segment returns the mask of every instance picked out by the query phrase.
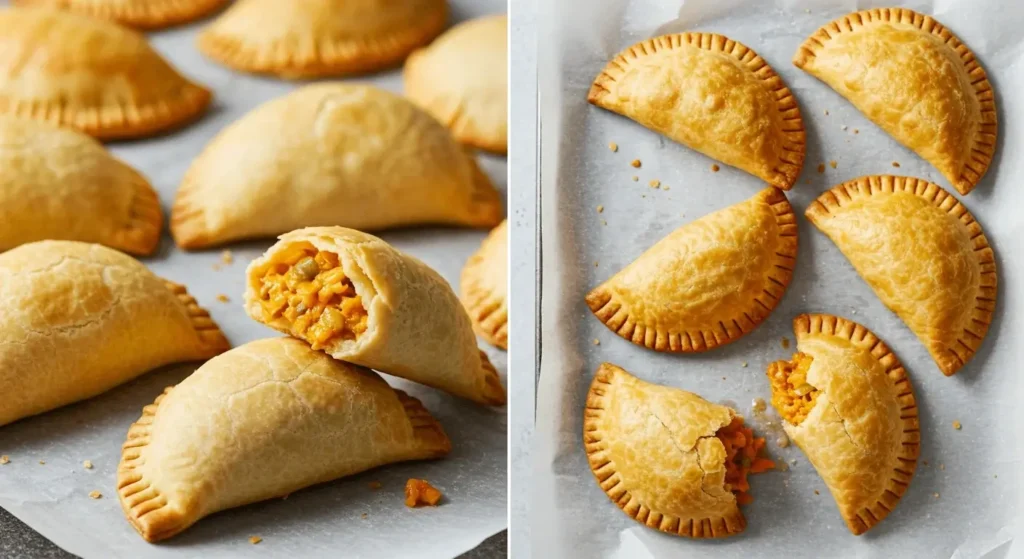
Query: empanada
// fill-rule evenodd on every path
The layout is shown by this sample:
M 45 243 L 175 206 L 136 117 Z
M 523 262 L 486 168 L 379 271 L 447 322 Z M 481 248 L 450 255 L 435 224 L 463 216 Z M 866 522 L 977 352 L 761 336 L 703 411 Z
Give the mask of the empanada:
M 898 359 L 881 340 L 861 325 L 831 315 L 800 315 L 793 320 L 798 349 L 791 362 L 783 361 L 772 363 L 768 369 L 773 405 L 782 416 L 784 431 L 801 449 L 826 483 L 850 531 L 856 535 L 862 534 L 881 521 L 892 511 L 907 489 L 916 467 L 920 443 L 918 412 L 910 380 Z
M 429 266 L 370 235 L 342 227 L 313 227 L 290 232 L 248 267 L 245 306 L 250 317 L 280 331 L 303 340 L 335 358 L 415 381 L 482 403 L 497 405 L 505 403 L 505 392 L 498 375 L 484 353 L 478 349 L 469 316 L 446 281 Z
M 705 216 L 672 232 L 586 296 L 586 304 L 608 328 L 636 344 L 659 351 L 676 352 L 701 352 L 734 341 L 764 321 L 778 303 L 791 279 L 797 251 L 797 225 L 792 209 L 784 194 L 774 187 L 768 187 L 748 200 Z
M 164 391 L 129 430 L 118 471 L 118 492 L 126 517 L 146 540 L 153 542 L 172 537 L 204 517 L 218 511 L 289 494 L 305 487 L 340 478 L 393 462 L 443 457 L 452 447 L 441 426 L 417 400 L 391 388 L 380 376 L 365 368 L 335 360 L 292 338 L 253 341 L 211 360 L 179 384 Z
M 100 245 L 68 241 L 45 241 L 26 244 L 0 255 L 0 303 L 3 309 L 0 336 L 0 425 L 98 395 L 157 367 L 174 362 L 206 359 L 226 350 L 229 344 L 217 326 L 182 286 L 158 278 L 134 258 Z
M 179 247 L 194 249 L 239 239 L 277 235 L 304 226 L 337 225 L 365 230 L 376 230 L 421 224 L 442 224 L 492 228 L 504 218 L 501 197 L 475 162 L 437 121 L 397 95 L 370 86 L 328 83 L 308 86 L 259 107 L 217 135 L 188 170 L 179 189 L 171 214 L 171 231 Z
M 883 302 L 902 319 L 924 344 L 944 374 L 953 375 L 975 354 L 987 333 L 995 307 L 997 276 L 994 255 L 980 225 L 957 199 L 937 185 L 915 178 L 887 176 L 866 176 L 837 186 L 822 195 L 807 208 L 806 217 L 831 239 Z
M 396 65 L 416 48 L 429 42 L 444 29 L 448 14 L 447 0 L 239 0 L 202 32 L 199 39 L 199 50 L 214 60 L 241 71 L 272 74 L 287 78 L 296 78 L 348 74 L 375 71 Z
M 163 219 L 157 194 L 143 176 L 111 155 L 103 146 L 88 136 L 68 128 L 59 128 L 40 121 L 0 115 L 0 248 L 1 252 L 25 243 L 48 239 L 93 242 L 135 254 L 150 254 L 158 245 Z
M 129 26 L 141 29 L 159 29 L 199 19 L 224 6 L 230 0 L 13 0 L 16 5 L 57 7 L 98 18 L 110 20 Z
M 462 271 L 460 288 L 462 301 L 472 320 L 475 331 L 492 344 L 507 350 L 508 318 L 507 292 L 508 282 L 508 242 L 507 221 L 504 221 L 489 234 L 478 251 L 468 260 Z
M 970 49 L 947 29 L 929 16 L 902 8 L 876 8 L 849 14 L 822 27 L 803 43 L 794 56 L 793 63 L 833 88 L 890 135 L 936 167 L 962 195 L 969 193 L 987 171 L 995 151 L 997 131 L 997 118 L 993 92 L 985 72 Z
M 454 27 L 426 48 L 414 52 L 406 62 L 403 75 L 406 95 L 450 128 L 456 139 L 463 143 L 500 154 L 507 153 L 507 92 L 508 88 L 507 69 L 507 15 L 495 15 L 468 21 Z
M 589 392 L 584 413 L 584 441 L 590 467 L 602 490 L 629 516 L 651 528 L 677 535 L 698 538 L 720 538 L 740 533 L 746 528 L 746 521 L 738 506 L 752 501 L 746 476 L 775 468 L 774 462 L 764 456 L 764 439 L 756 437 L 731 408 L 709 402 L 690 392 L 640 381 L 616 365 L 604 362 L 597 371 Z
M 805 132 L 800 112 L 794 96 L 765 60 L 744 45 L 720 35 L 705 33 L 678 33 L 651 38 L 625 49 L 609 63 L 595 80 L 587 96 L 590 103 L 622 115 L 710 157 L 743 170 L 785 190 L 792 187 L 801 171 L 805 156 Z
M 36 8 L 0 8 L 0 78 L 0 113 L 29 117 L 77 128 L 88 134 L 101 139 L 130 138 L 157 134 L 191 121 L 204 112 L 212 97 L 210 91 L 184 78 L 150 47 L 143 35 L 113 23 L 54 9 Z

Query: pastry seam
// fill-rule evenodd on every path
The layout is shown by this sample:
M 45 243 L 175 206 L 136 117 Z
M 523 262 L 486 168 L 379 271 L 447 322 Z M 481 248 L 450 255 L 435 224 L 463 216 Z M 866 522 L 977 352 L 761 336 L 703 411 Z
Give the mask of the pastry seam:
M 461 299 L 471 319 L 475 331 L 493 345 L 507 350 L 507 321 L 508 313 L 506 297 L 497 295 L 480 277 L 486 273 L 485 267 L 488 261 L 484 253 L 488 245 L 493 242 L 508 242 L 501 239 L 492 239 L 493 230 L 478 251 L 471 256 L 464 267 L 461 276 Z
M 201 18 L 225 5 L 228 0 L 163 0 L 158 2 L 148 1 L 139 1 L 127 4 L 112 2 L 72 0 L 14 0 L 14 5 L 37 6 L 54 6 L 98 18 L 112 20 L 139 29 L 154 29 L 172 26 Z
M 204 349 L 208 351 L 211 357 L 230 349 L 230 345 L 225 336 L 216 323 L 211 319 L 208 311 L 199 306 L 195 298 L 189 294 L 185 286 L 167 280 L 163 280 L 168 289 L 175 295 L 178 301 L 186 311 L 194 330 Z
M 116 234 L 117 247 L 134 254 L 145 255 L 151 254 L 158 247 L 163 220 L 158 195 L 146 179 L 132 170 L 131 181 L 134 193 L 129 210 L 126 226 Z

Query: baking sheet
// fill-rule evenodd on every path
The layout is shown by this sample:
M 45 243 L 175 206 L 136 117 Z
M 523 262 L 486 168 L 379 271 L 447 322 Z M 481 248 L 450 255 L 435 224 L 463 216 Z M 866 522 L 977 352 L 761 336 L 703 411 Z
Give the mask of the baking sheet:
M 995 558 L 1024 556 L 1020 510 L 1021 420 L 1020 373 L 1022 251 L 1021 190 L 1024 108 L 1024 4 L 994 0 L 946 0 L 903 2 L 776 0 L 565 0 L 541 4 L 540 56 L 542 265 L 541 358 L 537 411 L 532 536 L 534 557 L 916 557 Z M 792 340 L 791 319 L 801 312 L 828 312 L 863 323 L 891 345 L 913 378 L 921 417 L 921 459 L 909 490 L 891 515 L 862 538 L 849 535 L 823 482 L 797 448 L 780 449 L 770 436 L 769 451 L 790 469 L 752 476 L 754 503 L 743 508 L 749 524 L 745 533 L 722 541 L 698 541 L 661 534 L 629 519 L 603 494 L 589 470 L 582 444 L 582 418 L 586 391 L 600 362 L 613 362 L 646 380 L 694 391 L 712 401 L 729 402 L 751 420 L 752 399 L 771 397 L 764 371 L 769 362 L 790 356 L 795 348 L 782 348 L 782 337 Z M 943 376 L 909 329 L 882 304 L 833 244 L 801 216 L 808 203 L 834 184 L 867 174 L 900 174 L 925 178 L 955 192 L 939 173 L 877 128 L 832 90 L 789 62 L 798 45 L 820 25 L 854 10 L 896 4 L 932 14 L 952 28 L 978 55 L 995 88 L 1000 125 L 997 155 L 984 180 L 970 196 L 960 198 L 982 224 L 998 260 L 999 292 L 994 322 L 978 355 L 952 379 Z M 607 329 L 585 308 L 584 295 L 676 227 L 751 196 L 763 186 L 760 180 L 723 165 L 718 174 L 709 170 L 713 161 L 619 116 L 586 104 L 586 90 L 607 61 L 623 48 L 653 35 L 681 30 L 716 31 L 750 46 L 769 62 L 797 96 L 807 130 L 808 156 L 800 182 L 787 194 L 799 216 L 800 247 L 794 278 L 784 298 L 765 323 L 733 344 L 699 355 L 660 354 L 635 346 Z M 651 179 L 661 180 L 662 189 L 648 187 Z
M 145 543 L 125 520 L 116 495 L 115 472 L 127 428 L 166 386 L 179 382 L 197 367 L 198 363 L 161 369 L 99 397 L 0 428 L 0 455 L 10 455 L 10 463 L 0 467 L 0 505 L 66 550 L 84 557 L 233 557 L 252 555 L 272 557 L 453 557 L 472 548 L 507 526 L 507 421 L 505 408 L 486 408 L 390 376 L 389 383 L 418 397 L 444 426 L 454 445 L 447 459 L 389 466 L 292 494 L 287 498 L 236 509 L 205 518 L 182 534 L 158 546 Z M 150 140 L 109 144 L 113 153 L 144 173 L 158 191 L 164 211 L 168 211 L 184 171 L 216 133 L 264 101 L 286 94 L 302 84 L 235 73 L 202 57 L 193 45 L 203 21 L 190 26 L 148 34 L 153 45 L 187 76 L 216 90 L 213 108 L 201 121 L 178 132 Z M 245 266 L 272 244 L 272 239 L 231 245 L 234 264 L 221 265 L 221 249 L 185 254 L 165 235 L 158 254 L 142 261 L 157 274 L 186 285 L 202 306 L 208 309 L 234 346 L 278 334 L 248 318 L 241 307 Z M 386 232 L 380 237 L 431 265 L 457 289 L 461 266 L 484 238 L 486 231 L 430 228 Z M 428 479 L 445 493 L 443 506 L 414 510 L 404 507 L 403 485 L 410 476 Z M 502 0 L 451 0 L 452 22 L 506 10 Z M 499 189 L 505 191 L 506 159 L 482 155 L 480 161 Z M 401 92 L 400 69 L 356 79 Z M 506 353 L 481 343 L 505 381 Z M 94 489 L 104 494 L 99 501 L 87 497 Z M 231 297 L 227 304 L 216 301 L 218 293 Z M 247 538 L 260 536 L 264 540 L 254 547 Z M 382 489 L 370 490 L 369 482 L 380 481 Z M 92 460 L 93 470 L 84 469 L 83 460 Z

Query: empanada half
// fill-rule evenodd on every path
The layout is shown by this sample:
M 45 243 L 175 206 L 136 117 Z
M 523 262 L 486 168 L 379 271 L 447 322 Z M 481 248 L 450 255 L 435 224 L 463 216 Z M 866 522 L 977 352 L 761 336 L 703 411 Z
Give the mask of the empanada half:
M 650 38 L 628 48 L 610 61 L 594 81 L 588 95 L 590 103 L 622 115 L 712 158 L 745 171 L 785 190 L 791 189 L 801 171 L 805 156 L 805 130 L 796 100 L 782 80 L 764 60 L 748 47 L 721 35 L 706 33 L 679 33 Z
M 29 6 L 47 6 L 65 9 L 97 18 L 115 21 L 121 24 L 140 29 L 159 29 L 199 19 L 224 6 L 230 0 L 14 0 L 14 4 Z
M 785 433 L 800 447 L 827 485 L 849 530 L 856 535 L 862 534 L 881 521 L 892 511 L 906 491 L 915 471 L 920 448 L 920 431 L 917 407 L 909 377 L 898 359 L 882 341 L 861 325 L 832 315 L 806 314 L 795 318 L 793 323 L 798 352 L 791 362 L 783 361 L 770 364 L 768 371 L 772 392 L 772 403 L 782 417 Z
M 766 319 L 783 295 L 792 277 L 797 250 L 797 228 L 795 215 L 783 192 L 769 186 L 748 200 L 707 215 L 672 232 L 586 296 L 586 304 L 608 328 L 634 343 L 657 351 L 674 352 L 695 352 L 706 351 L 735 340 L 749 332 Z
M 151 48 L 142 34 L 110 22 L 58 10 L 42 8 L 11 8 L 0 10 L 0 84 L 0 113 L 29 117 L 75 128 L 100 139 L 132 138 L 157 134 L 185 124 L 204 112 L 212 97 L 210 91 L 184 78 Z
M 376 71 L 399 64 L 410 52 L 435 38 L 444 28 L 448 15 L 447 0 L 297 0 L 285 2 L 278 0 L 238 0 L 202 32 L 198 44 L 200 50 L 210 58 L 241 71 L 271 74 L 286 78 L 297 78 L 349 74 Z
M 169 363 L 207 359 L 228 349 L 228 343 L 221 331 L 183 286 L 158 278 L 134 258 L 100 245 L 68 241 L 45 241 L 26 244 L 0 255 L 0 305 L 4 309 L 0 330 L 0 425 L 97 395 L 153 369 Z
M 507 350 L 508 320 L 507 288 L 508 284 L 508 242 L 507 221 L 504 221 L 490 233 L 476 253 L 470 257 L 462 271 L 460 288 L 462 301 L 472 320 L 475 331 L 493 345 Z
M 427 47 L 416 51 L 406 61 L 403 74 L 406 95 L 440 121 L 446 124 L 459 142 L 500 154 L 506 154 L 508 124 L 507 95 L 508 86 L 507 71 L 507 15 L 496 15 L 471 20 L 455 26 Z
M 747 524 L 738 506 L 752 501 L 746 475 L 773 469 L 775 464 L 764 456 L 764 438 L 754 438 L 751 430 L 743 425 L 743 418 L 727 407 L 711 403 L 690 392 L 644 382 L 615 365 L 604 362 L 597 371 L 588 394 L 584 414 L 584 441 L 590 467 L 599 485 L 611 500 L 629 516 L 651 528 L 677 535 L 698 538 L 720 538 L 743 532 Z
M 997 117 L 992 86 L 972 51 L 945 27 L 929 16 L 901 8 L 876 8 L 849 14 L 822 27 L 804 42 L 794 56 L 793 63 L 833 88 L 890 135 L 936 167 L 961 194 L 968 194 L 986 173 L 995 151 L 997 131 Z
M 807 208 L 806 217 L 832 240 L 885 305 L 898 315 L 924 344 L 942 372 L 947 375 L 955 374 L 978 350 L 992 321 L 997 292 L 997 278 L 994 254 L 978 222 L 957 199 L 937 185 L 916 178 L 887 176 L 865 176 L 837 186 L 826 192 Z
M 72 240 L 97 243 L 134 254 L 151 254 L 158 245 L 163 219 L 157 194 L 146 179 L 132 168 L 114 157 L 97 141 L 72 129 L 56 127 L 41 121 L 0 115 L 0 198 L 0 252 L 25 243 L 43 240 Z
M 189 168 L 178 191 L 171 215 L 171 231 L 179 247 L 194 249 L 240 239 L 278 235 L 300 227 L 337 225 L 364 230 L 376 230 L 414 225 L 437 224 L 491 228 L 505 217 L 500 196 L 474 159 L 451 136 L 441 124 L 408 101 L 392 93 L 366 85 L 324 83 L 305 87 L 262 105 L 218 134 Z
M 305 341 L 333 357 L 422 383 L 484 404 L 499 405 L 505 403 L 505 391 L 496 370 L 478 346 L 470 318 L 447 282 L 429 266 L 368 234 L 339 227 L 315 227 L 289 232 L 248 267 L 245 306 L 250 317 L 275 329 Z
M 178 385 L 167 390 L 143 410 L 141 418 L 129 429 L 117 475 L 118 492 L 126 517 L 148 542 L 171 538 L 204 517 L 215 512 L 289 494 L 300 489 L 394 462 L 443 457 L 452 447 L 441 426 L 416 399 L 390 387 L 380 376 L 365 368 L 335 360 L 292 337 L 254 341 L 210 360 Z

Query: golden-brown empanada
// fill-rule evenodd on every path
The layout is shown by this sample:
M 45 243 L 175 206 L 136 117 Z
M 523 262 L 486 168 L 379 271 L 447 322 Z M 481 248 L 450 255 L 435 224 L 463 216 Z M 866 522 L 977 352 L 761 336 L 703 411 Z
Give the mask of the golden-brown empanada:
M 157 367 L 174 362 L 206 359 L 226 350 L 229 345 L 220 330 L 182 286 L 158 278 L 134 258 L 100 245 L 68 241 L 45 241 L 26 244 L 0 255 L 0 303 L 3 309 L 0 336 L 0 425 L 98 395 Z
M 677 535 L 698 538 L 719 538 L 741 533 L 747 524 L 737 505 L 752 502 L 746 475 L 773 469 L 775 464 L 764 456 L 764 439 L 754 437 L 750 428 L 744 426 L 743 418 L 727 407 L 711 403 L 694 394 L 679 389 L 642 382 L 614 364 L 603 363 L 597 371 L 589 392 L 584 413 L 584 441 L 590 467 L 603 491 L 629 516 L 651 528 Z
M 9 8 L 0 12 L 0 80 L 0 113 L 29 117 L 78 128 L 88 134 L 101 139 L 142 137 L 163 132 L 197 118 L 207 108 L 212 96 L 210 91 L 184 78 L 151 48 L 142 34 L 112 23 L 63 11 L 43 8 Z
M 461 278 L 461 299 L 473 322 L 474 330 L 492 344 L 507 350 L 508 316 L 507 294 L 508 274 L 508 242 L 507 221 L 504 221 L 490 233 L 479 249 L 467 262 L 462 271 Z
M 944 374 L 953 375 L 976 353 L 986 335 L 995 307 L 997 276 L 994 255 L 980 225 L 957 199 L 937 185 L 915 178 L 887 176 L 865 176 L 837 186 L 822 195 L 807 208 L 806 217 L 831 239 L 883 302 L 902 319 L 924 344 Z
M 49 239 L 94 242 L 134 254 L 150 254 L 158 245 L 163 219 L 157 194 L 143 176 L 105 150 L 103 146 L 90 137 L 68 128 L 59 128 L 40 121 L 0 115 L 0 248 L 1 252 L 25 243 Z
M 14 0 L 15 5 L 36 6 L 47 6 L 65 9 L 98 18 L 110 20 L 132 27 L 143 29 L 159 29 L 199 19 L 224 6 L 230 0 Z
M 449 14 L 446 0 L 239 0 L 200 34 L 199 49 L 210 58 L 241 71 L 272 74 L 287 78 L 296 78 L 348 74 L 374 71 L 397 65 L 416 48 L 427 43 L 441 32 Z
M 374 236 L 342 227 L 313 227 L 290 232 L 248 267 L 245 306 L 250 317 L 280 331 L 306 341 L 335 358 L 415 381 L 485 404 L 498 405 L 505 403 L 505 392 L 497 372 L 477 345 L 469 316 L 447 282 L 425 263 L 401 252 Z
M 936 167 L 962 195 L 969 193 L 987 171 L 996 147 L 997 118 L 992 88 L 983 69 L 970 49 L 947 29 L 929 16 L 901 8 L 876 8 L 849 14 L 822 27 L 803 43 L 794 56 L 793 63 L 833 88 L 890 135 Z
M 705 216 L 672 232 L 586 296 L 587 305 L 608 328 L 636 344 L 659 351 L 676 352 L 695 352 L 706 351 L 738 339 L 764 321 L 778 303 L 791 279 L 797 251 L 797 225 L 792 209 L 783 192 L 769 186 L 748 200 Z
M 801 171 L 805 156 L 805 130 L 795 97 L 765 60 L 744 45 L 720 35 L 705 33 L 678 33 L 651 38 L 625 49 L 609 63 L 595 80 L 587 96 L 590 103 L 622 115 L 710 157 L 743 170 L 785 190 L 791 189 Z
M 466 144 L 500 154 L 507 153 L 507 92 L 508 88 L 507 71 L 507 15 L 495 15 L 468 21 L 454 27 L 426 48 L 414 52 L 405 63 L 404 74 L 405 94 L 413 101 L 449 127 L 457 140 Z
M 171 231 L 178 245 L 191 250 L 238 239 L 278 235 L 300 227 L 337 225 L 365 230 L 375 230 L 421 224 L 443 224 L 489 228 L 499 224 L 504 215 L 500 196 L 476 163 L 437 121 L 399 96 L 370 86 L 328 83 L 308 86 L 259 107 L 216 136 L 186 173 L 171 212 Z
M 118 492 L 126 517 L 146 540 L 153 542 L 172 537 L 204 517 L 218 511 L 289 494 L 305 487 L 340 478 L 393 462 L 442 457 L 450 452 L 451 444 L 441 426 L 417 400 L 391 388 L 380 376 L 365 368 L 335 360 L 292 338 L 253 341 L 210 360 L 184 381 L 160 395 L 129 430 L 118 471 Z
M 919 453 L 920 437 L 917 406 L 909 378 L 897 358 L 882 341 L 861 325 L 831 315 L 800 315 L 793 320 L 798 349 L 791 362 L 783 361 L 772 363 L 768 369 L 773 405 L 782 416 L 785 433 L 800 447 L 827 485 L 849 530 L 856 535 L 862 534 L 885 518 L 904 495 L 914 473 Z

